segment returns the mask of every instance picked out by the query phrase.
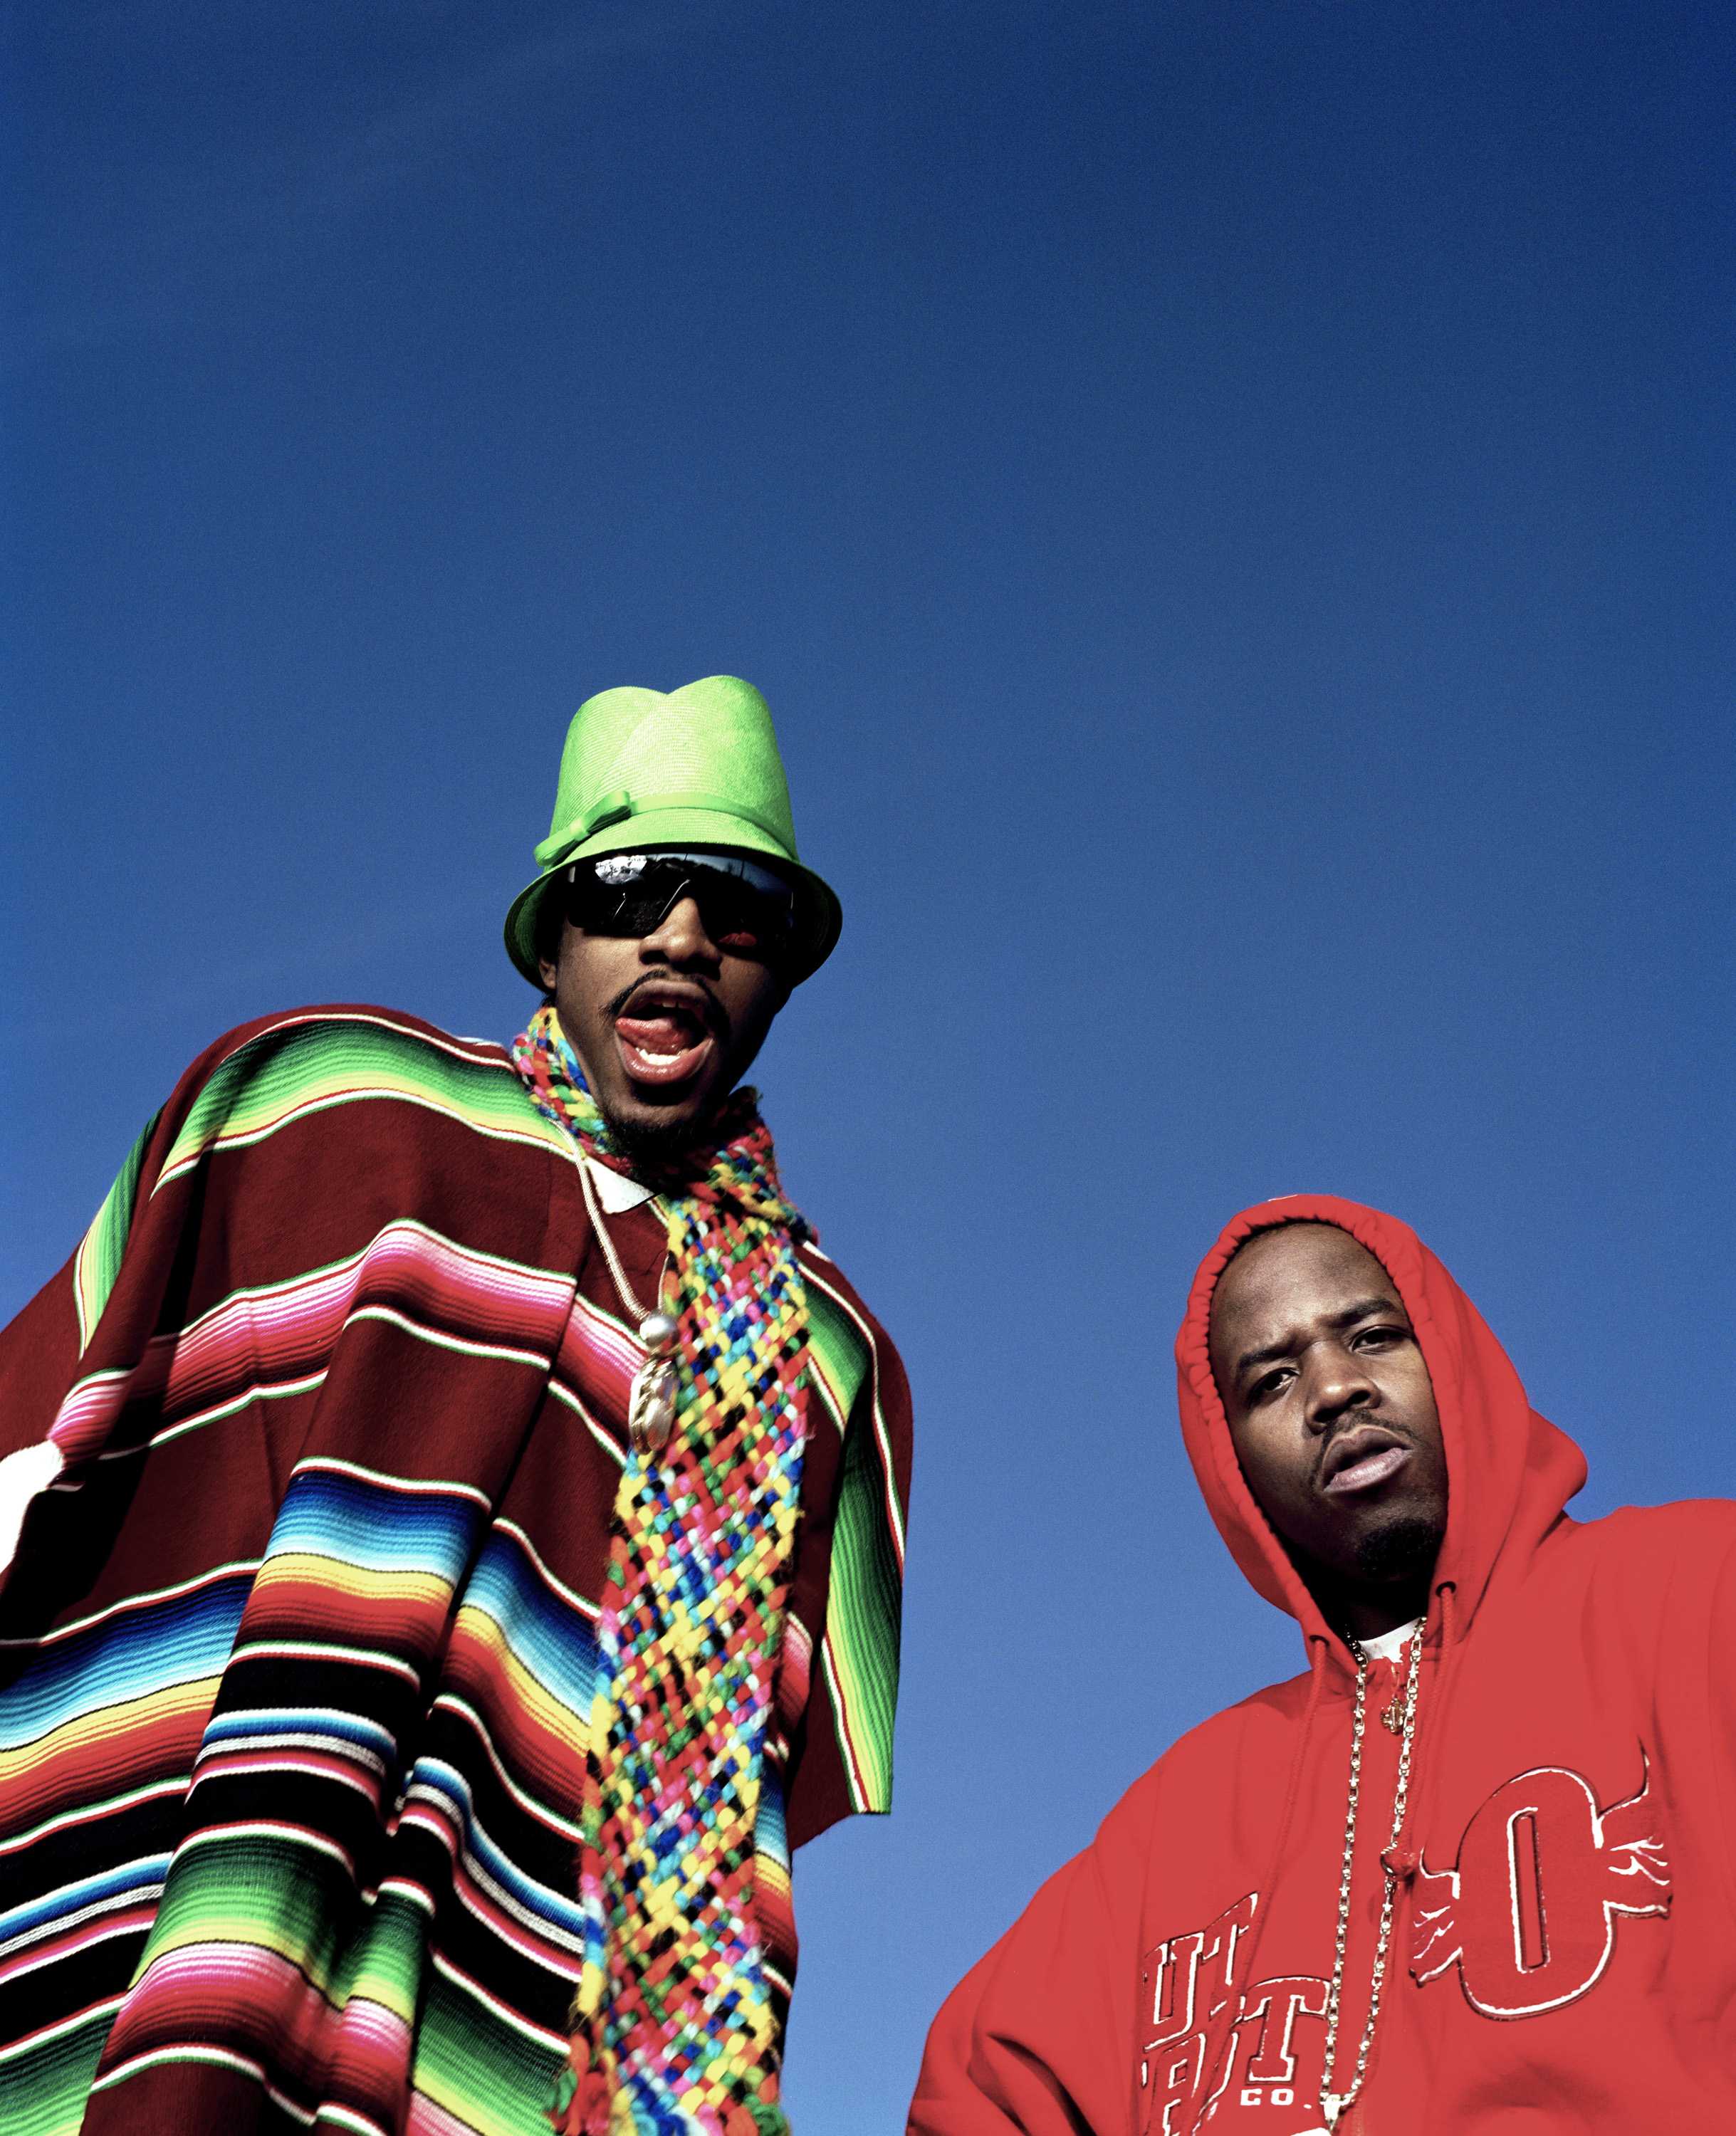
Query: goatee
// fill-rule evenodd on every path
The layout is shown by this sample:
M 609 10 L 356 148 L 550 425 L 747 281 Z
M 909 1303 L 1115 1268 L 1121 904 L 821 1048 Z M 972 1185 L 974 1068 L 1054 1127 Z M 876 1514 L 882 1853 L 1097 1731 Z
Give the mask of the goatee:
M 696 1154 L 702 1157 L 711 1148 L 712 1118 L 684 1124 L 653 1120 L 637 1124 L 620 1120 L 601 1107 L 611 1139 L 639 1174 L 678 1175 L 691 1171 Z
M 1442 1526 L 1431 1518 L 1405 1515 L 1375 1529 L 1361 1538 L 1355 1552 L 1357 1577 L 1362 1583 L 1385 1586 L 1427 1579 L 1434 1565 L 1442 1537 Z

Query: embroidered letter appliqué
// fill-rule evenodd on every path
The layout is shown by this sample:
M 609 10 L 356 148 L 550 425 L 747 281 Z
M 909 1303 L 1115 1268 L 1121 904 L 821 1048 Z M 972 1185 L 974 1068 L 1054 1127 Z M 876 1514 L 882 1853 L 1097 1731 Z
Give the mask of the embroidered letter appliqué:
M 1476 1810 L 1465 1829 L 1455 1867 L 1437 1872 L 1422 1864 L 1414 1891 L 1410 1971 L 1419 1986 L 1457 1964 L 1463 1993 L 1473 2008 L 1491 2019 L 1517 2019 L 1557 2008 L 1585 1994 L 1601 1977 L 1614 1949 L 1617 1917 L 1667 1915 L 1672 1894 L 1670 1869 L 1649 1788 L 1649 1767 L 1641 1745 L 1641 1784 L 1638 1794 L 1603 1811 L 1591 1785 L 1576 1772 L 1558 1768 L 1534 1769 L 1503 1784 Z
M 1289 2136 L 1301 2119 L 1315 2120 L 1327 1988 L 1323 1978 L 1290 1975 L 1248 1983 L 1241 1978 L 1240 1947 L 1252 1922 L 1258 1896 L 1249 1892 L 1203 1930 L 1173 1936 L 1146 1953 L 1141 1966 L 1141 1992 L 1147 2022 L 1139 2068 L 1142 2129 L 1155 2136 L 1185 2136 L 1198 2125 L 1213 2122 L 1227 2095 L 1238 2109 L 1270 2107 L 1276 2111 L 1271 2136 Z

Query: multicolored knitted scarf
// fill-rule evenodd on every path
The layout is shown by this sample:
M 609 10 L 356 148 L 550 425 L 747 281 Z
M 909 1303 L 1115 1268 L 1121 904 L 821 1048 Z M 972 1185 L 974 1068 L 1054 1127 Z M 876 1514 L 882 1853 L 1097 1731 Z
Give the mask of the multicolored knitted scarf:
M 600 1629 L 600 1683 L 589 1732 L 579 1877 L 586 1948 L 574 2010 L 570 2083 L 552 2117 L 562 2136 L 787 2136 L 778 2099 L 783 2008 L 766 1971 L 753 1887 L 763 1755 L 790 1578 L 805 1430 L 808 1324 L 805 1288 L 795 1250 L 806 1228 L 780 1188 L 771 1139 L 747 1090 L 728 1100 L 693 1177 L 664 1183 L 659 1200 L 669 1227 L 679 1392 L 675 1427 L 661 1456 L 629 1451 L 616 1502 Z M 513 1042 L 513 1056 L 536 1104 L 601 1164 L 627 1171 L 549 1004 Z

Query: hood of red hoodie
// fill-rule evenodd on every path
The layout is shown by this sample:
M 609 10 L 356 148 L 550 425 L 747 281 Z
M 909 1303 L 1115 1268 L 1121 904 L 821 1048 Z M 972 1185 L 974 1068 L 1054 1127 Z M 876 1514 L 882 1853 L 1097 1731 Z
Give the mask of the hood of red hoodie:
M 1385 1266 L 1408 1313 L 1432 1384 L 1442 1435 L 1448 1483 L 1448 1521 L 1432 1583 L 1432 1625 L 1444 1590 L 1452 1590 L 1453 1637 L 1461 1637 L 1502 1566 L 1520 1570 L 1587 1478 L 1583 1456 L 1572 1440 L 1532 1409 L 1510 1360 L 1453 1277 L 1408 1226 L 1385 1213 L 1336 1197 L 1296 1194 L 1244 1209 L 1224 1229 L 1198 1269 L 1176 1345 L 1180 1418 L 1187 1451 L 1212 1517 L 1242 1572 L 1264 1598 L 1296 1619 L 1309 1642 L 1320 1639 L 1348 1666 L 1348 1651 L 1325 1619 L 1244 1482 L 1208 1356 L 1208 1313 L 1217 1281 L 1236 1249 L 1252 1234 L 1295 1221 L 1326 1222 L 1349 1232 Z

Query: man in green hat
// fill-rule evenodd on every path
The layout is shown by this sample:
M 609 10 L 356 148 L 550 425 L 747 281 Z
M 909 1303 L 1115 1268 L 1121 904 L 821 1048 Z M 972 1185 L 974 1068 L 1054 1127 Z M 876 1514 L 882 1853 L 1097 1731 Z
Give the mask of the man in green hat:
M 652 1151 L 688 1140 L 746 1069 L 790 988 L 818 969 L 838 940 L 842 914 L 829 886 L 798 861 L 785 775 L 765 701 L 746 682 L 718 676 L 669 694 L 627 687 L 603 692 L 584 705 L 568 731 L 550 835 L 536 848 L 540 872 L 513 904 L 506 925 L 507 951 L 524 976 L 549 992 L 610 1126 L 634 1148 Z M 703 926 L 708 909 L 717 923 L 714 940 Z
M 370 1007 L 305 1010 L 250 1023 L 207 1049 L 142 1135 L 73 1259 L 0 1339 L 0 2128 L 134 2136 L 328 2125 L 379 2136 L 775 2133 L 794 1942 L 789 1849 L 845 1814 L 888 1807 L 910 1414 L 897 1357 L 783 1192 L 753 1093 L 738 1086 L 779 1007 L 836 943 L 838 901 L 798 858 L 782 767 L 765 702 L 741 681 L 714 677 L 672 692 L 611 689 L 583 705 L 568 731 L 551 832 L 506 923 L 508 954 L 544 998 L 509 1049 Z

